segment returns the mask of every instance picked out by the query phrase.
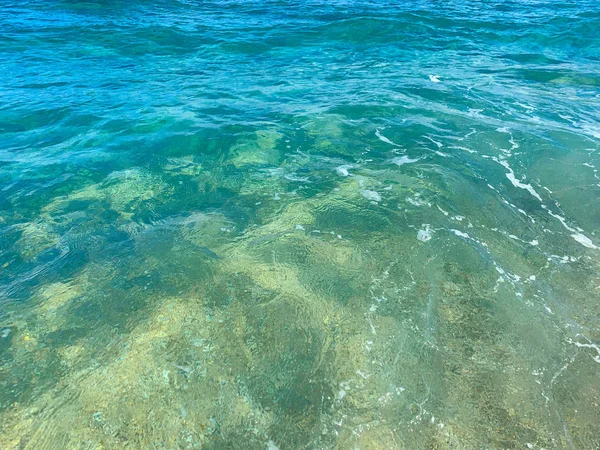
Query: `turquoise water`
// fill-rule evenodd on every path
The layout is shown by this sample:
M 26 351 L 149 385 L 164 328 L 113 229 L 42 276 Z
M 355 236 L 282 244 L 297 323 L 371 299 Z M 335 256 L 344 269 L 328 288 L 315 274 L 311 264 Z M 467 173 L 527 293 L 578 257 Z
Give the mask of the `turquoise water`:
M 0 448 L 7 449 L 505 449 L 600 449 L 600 5 L 584 0 L 358 2 L 278 1 L 97 1 L 0 1 Z

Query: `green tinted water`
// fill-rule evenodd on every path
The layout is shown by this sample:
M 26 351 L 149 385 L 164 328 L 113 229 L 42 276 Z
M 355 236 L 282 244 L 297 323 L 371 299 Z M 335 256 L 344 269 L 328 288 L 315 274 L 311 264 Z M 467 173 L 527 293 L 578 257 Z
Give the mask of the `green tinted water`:
M 579 2 L 562 6 L 520 4 L 509 13 L 499 4 L 393 7 L 302 4 L 300 9 L 281 4 L 72 4 L 66 1 L 48 10 L 37 4 L 8 7 L 1 16 L 4 62 L 0 131 L 4 143 L 0 151 L 0 447 L 36 449 L 205 448 L 358 448 L 362 449 L 595 448 L 600 445 L 600 205 L 597 39 L 591 31 L 600 19 L 597 7 Z

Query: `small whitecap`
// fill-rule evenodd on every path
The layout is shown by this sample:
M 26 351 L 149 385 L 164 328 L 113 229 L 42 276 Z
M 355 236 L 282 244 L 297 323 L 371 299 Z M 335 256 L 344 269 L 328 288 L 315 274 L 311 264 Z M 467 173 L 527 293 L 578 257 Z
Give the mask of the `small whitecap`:
M 435 83 L 439 83 L 441 80 L 439 75 L 429 75 L 430 82 L 431 81 Z

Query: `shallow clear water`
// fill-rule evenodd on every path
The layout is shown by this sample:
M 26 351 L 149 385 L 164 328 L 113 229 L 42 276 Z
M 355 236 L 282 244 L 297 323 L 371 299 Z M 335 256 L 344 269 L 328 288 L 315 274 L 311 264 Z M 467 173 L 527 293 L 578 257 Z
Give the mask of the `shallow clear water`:
M 51 449 L 185 448 L 330 449 L 477 449 L 481 448 L 592 449 L 600 446 L 600 7 L 595 1 L 416 1 L 393 5 L 376 2 L 109 1 L 94 3 L 63 1 L 0 2 L 0 448 Z

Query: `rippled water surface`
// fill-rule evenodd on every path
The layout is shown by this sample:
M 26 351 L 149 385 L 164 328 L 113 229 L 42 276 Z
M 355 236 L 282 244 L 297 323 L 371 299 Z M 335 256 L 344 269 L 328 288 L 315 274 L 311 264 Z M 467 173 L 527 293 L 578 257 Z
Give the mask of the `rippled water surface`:
M 596 1 L 574 0 L 349 2 L 345 1 L 5 1 L 0 1 L 0 448 L 5 449 L 518 449 L 600 449 L 600 7 Z

